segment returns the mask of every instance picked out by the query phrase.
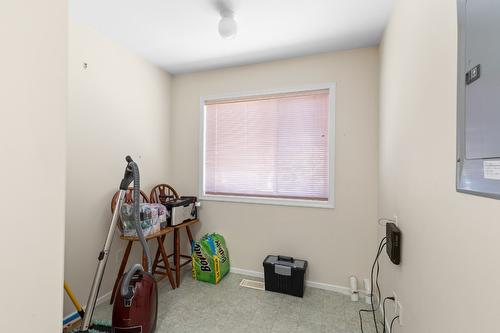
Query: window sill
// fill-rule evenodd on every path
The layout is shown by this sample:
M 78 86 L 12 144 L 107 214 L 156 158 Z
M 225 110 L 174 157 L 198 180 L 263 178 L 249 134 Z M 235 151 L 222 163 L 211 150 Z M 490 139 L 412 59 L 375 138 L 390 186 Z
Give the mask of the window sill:
M 270 205 L 287 206 L 303 207 L 316 208 L 334 208 L 334 204 L 332 198 L 328 201 L 300 200 L 301 199 L 278 199 L 272 198 L 250 197 L 229 196 L 215 195 L 205 195 L 199 195 L 199 200 L 206 201 L 231 202 L 235 203 L 258 204 Z

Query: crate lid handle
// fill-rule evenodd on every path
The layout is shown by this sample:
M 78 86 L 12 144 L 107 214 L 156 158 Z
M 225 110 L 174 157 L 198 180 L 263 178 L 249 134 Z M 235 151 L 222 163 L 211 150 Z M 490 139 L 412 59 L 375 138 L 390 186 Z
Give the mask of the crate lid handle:
M 294 258 L 293 257 L 287 256 L 278 255 L 278 260 L 281 261 L 294 262 Z

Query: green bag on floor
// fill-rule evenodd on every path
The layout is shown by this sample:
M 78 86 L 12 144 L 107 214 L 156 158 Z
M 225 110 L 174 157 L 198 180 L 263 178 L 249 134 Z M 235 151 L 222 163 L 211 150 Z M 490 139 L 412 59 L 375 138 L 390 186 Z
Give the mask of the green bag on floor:
M 219 258 L 211 253 L 214 253 L 210 247 L 210 243 L 203 239 L 199 241 L 193 241 L 192 246 L 192 274 L 194 279 L 196 280 L 208 282 L 216 284 L 220 281 L 220 275 Z
M 230 271 L 229 256 L 225 240 L 222 235 L 214 233 L 205 235 L 198 241 L 193 241 L 192 248 L 192 274 L 194 279 L 217 284 L 223 276 L 224 276 Z
M 209 236 L 213 240 L 216 251 L 216 255 L 219 257 L 219 261 L 221 277 L 224 277 L 230 270 L 230 265 L 229 254 L 224 237 L 222 235 L 215 233 L 214 233 Z

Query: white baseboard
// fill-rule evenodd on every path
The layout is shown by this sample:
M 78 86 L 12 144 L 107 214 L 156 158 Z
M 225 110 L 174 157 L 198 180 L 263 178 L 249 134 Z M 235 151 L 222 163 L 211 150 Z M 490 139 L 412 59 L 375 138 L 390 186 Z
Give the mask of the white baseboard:
M 350 289 L 349 287 L 341 286 L 330 284 L 317 282 L 311 281 L 306 281 L 306 286 L 314 288 L 332 291 L 346 295 L 350 295 L 351 294 Z
M 330 284 L 312 281 L 306 280 L 306 286 L 319 289 L 332 291 L 346 295 L 350 295 L 351 293 L 349 287 Z M 264 278 L 264 273 L 256 271 L 248 270 L 239 268 L 231 267 L 231 271 L 232 273 L 244 275 L 253 277 Z M 365 291 L 358 291 L 362 294 L 366 294 Z
M 75 314 L 77 314 L 77 311 L 74 311 L 74 312 L 70 314 L 63 318 L 63 322 L 66 326 L 73 323 L 80 319 L 79 315 L 75 317 Z M 96 302 L 96 306 L 97 306 L 106 302 L 108 302 L 111 298 L 112 291 L 110 291 L 97 298 Z M 87 305 L 83 306 L 84 311 L 86 310 L 86 306 Z M 73 318 L 71 317 L 75 318 L 69 321 L 67 320 L 71 318 Z
M 110 301 L 111 297 L 112 291 L 110 291 L 99 297 L 98 298 L 96 302 L 96 305 L 99 305 L 104 303 Z
M 230 270 L 231 273 L 239 274 L 253 277 L 264 278 L 264 273 L 262 272 L 255 271 L 242 269 L 233 267 L 231 267 Z

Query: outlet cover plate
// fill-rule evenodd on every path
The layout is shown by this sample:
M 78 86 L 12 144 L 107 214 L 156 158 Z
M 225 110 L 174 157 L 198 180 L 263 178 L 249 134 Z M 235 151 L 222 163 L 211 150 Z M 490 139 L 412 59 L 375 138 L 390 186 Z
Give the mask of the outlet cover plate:
M 395 291 L 393 291 L 394 303 L 393 301 L 394 307 L 394 315 L 397 315 L 398 309 L 398 305 L 397 305 L 399 300 L 397 295 Z
M 404 325 L 403 324 L 403 308 L 400 301 L 398 299 L 397 304 L 398 311 L 397 315 L 399 316 L 398 321 L 400 326 Z

